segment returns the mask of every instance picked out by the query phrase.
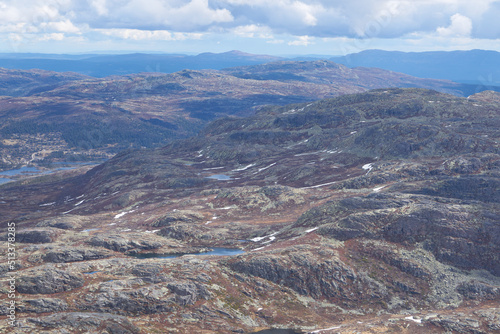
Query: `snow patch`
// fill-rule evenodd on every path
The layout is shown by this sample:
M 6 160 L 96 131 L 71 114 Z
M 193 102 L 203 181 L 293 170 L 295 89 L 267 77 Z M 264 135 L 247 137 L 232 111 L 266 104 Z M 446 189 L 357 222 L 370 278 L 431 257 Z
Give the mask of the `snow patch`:
M 57 203 L 55 202 L 49 202 L 51 203 L 46 203 L 38 205 L 42 207 L 43 206 L 51 206 Z
M 257 237 L 250 239 L 250 241 L 257 242 L 258 242 L 267 238 L 270 238 L 271 240 L 271 241 L 275 239 L 274 236 L 279 233 L 277 232 L 274 233 L 270 235 L 261 237 Z
M 260 167 L 257 173 L 267 169 L 277 164 L 275 163 L 277 162 L 273 163 L 268 166 L 261 168 Z
M 368 171 L 372 169 L 373 169 L 373 165 L 370 163 L 368 164 L 366 164 L 362 166 L 363 171 L 364 170 L 368 170 Z
M 114 216 L 115 220 L 116 219 L 120 218 L 129 213 L 131 213 L 135 211 L 136 210 L 130 210 L 132 211 L 124 212 L 120 213 Z
M 222 169 L 226 167 L 221 166 L 223 167 L 219 167 L 207 168 L 202 169 L 204 170 L 211 170 Z
M 233 171 L 237 172 L 235 171 L 243 171 L 256 165 L 257 164 L 252 164 L 248 165 L 244 167 L 233 170 Z
M 422 321 L 422 319 L 417 317 L 409 316 L 404 318 L 407 320 L 413 321 L 417 323 L 421 323 Z
M 385 184 L 384 186 L 380 186 L 380 187 L 373 188 L 373 192 L 381 192 L 379 191 L 387 186 Z
M 326 183 L 313 186 L 303 187 L 298 189 L 309 189 L 321 187 L 333 184 L 337 182 L 338 181 L 332 181 L 334 182 L 330 182 Z
M 74 208 L 70 210 L 62 213 L 62 214 L 66 214 L 71 212 L 76 209 L 78 208 Z
M 316 228 L 309 229 L 305 231 L 305 233 L 309 233 L 314 231 L 318 229 L 320 227 L 314 227 Z

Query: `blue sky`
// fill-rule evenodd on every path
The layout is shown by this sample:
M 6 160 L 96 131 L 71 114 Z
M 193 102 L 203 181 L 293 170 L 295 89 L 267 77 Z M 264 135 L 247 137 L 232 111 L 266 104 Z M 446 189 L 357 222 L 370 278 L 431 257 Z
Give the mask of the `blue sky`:
M 222 52 L 236 50 L 252 53 L 283 55 L 317 54 L 328 55 L 340 55 L 370 49 L 414 51 L 487 49 L 500 51 L 500 0 L 348 0 L 92 0 L 0 0 L 0 52 L 77 53 L 99 51 L 150 51 L 172 53 Z

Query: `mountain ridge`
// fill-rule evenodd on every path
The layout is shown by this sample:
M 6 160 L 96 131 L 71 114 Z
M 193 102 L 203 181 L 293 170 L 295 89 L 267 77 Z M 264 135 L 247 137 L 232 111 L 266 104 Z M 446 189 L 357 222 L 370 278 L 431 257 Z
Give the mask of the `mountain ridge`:
M 374 69 L 352 69 L 327 61 L 294 62 L 286 61 L 267 64 L 221 70 L 185 70 L 171 74 L 147 73 L 101 78 L 88 77 L 77 74 L 37 71 L 3 70 L 0 74 L 10 87 L 2 93 L 15 95 L 0 97 L 0 118 L 3 122 L 0 128 L 3 169 L 12 169 L 15 165 L 46 163 L 77 157 L 89 160 L 100 160 L 130 147 L 156 147 L 177 138 L 182 138 L 196 134 L 208 121 L 228 115 L 250 115 L 263 106 L 272 104 L 281 105 L 297 102 L 304 102 L 377 88 L 393 86 L 432 88 L 459 95 L 464 95 L 462 86 L 453 82 L 415 78 L 403 74 Z

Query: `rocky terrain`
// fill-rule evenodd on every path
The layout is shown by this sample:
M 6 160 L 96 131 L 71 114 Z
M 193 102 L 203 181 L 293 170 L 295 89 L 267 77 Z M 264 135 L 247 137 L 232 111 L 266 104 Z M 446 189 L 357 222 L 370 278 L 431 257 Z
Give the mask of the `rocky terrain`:
M 123 151 L 98 167 L 87 167 L 0 186 L 1 221 L 16 223 L 17 265 L 15 272 L 17 293 L 17 328 L 8 328 L 6 307 L 2 307 L 1 329 L 7 333 L 250 333 L 272 328 L 289 329 L 288 333 L 500 333 L 500 98 L 498 93 L 486 92 L 463 98 L 430 90 L 390 88 L 310 102 L 262 108 L 252 117 L 228 117 L 212 121 L 198 136 L 173 142 L 161 148 Z M 209 250 L 221 247 L 242 250 L 237 256 L 201 255 Z M 2 305 L 7 305 L 9 267 L 2 265 Z M 0 249 L 7 254 L 6 242 Z
M 37 70 L 0 70 L 0 107 L 0 170 L 9 170 L 23 165 L 44 166 L 63 161 L 102 161 L 125 149 L 145 147 L 159 147 L 173 140 L 193 136 L 211 120 L 230 115 L 248 116 L 253 114 L 263 106 L 305 102 L 384 87 L 418 87 L 434 89 L 460 96 L 464 94 L 462 85 L 448 81 L 423 79 L 385 70 L 362 68 L 352 69 L 327 61 L 281 61 L 268 64 L 234 68 L 221 71 L 209 70 L 185 70 L 171 74 L 147 73 L 99 78 L 93 78 L 70 72 L 60 73 Z

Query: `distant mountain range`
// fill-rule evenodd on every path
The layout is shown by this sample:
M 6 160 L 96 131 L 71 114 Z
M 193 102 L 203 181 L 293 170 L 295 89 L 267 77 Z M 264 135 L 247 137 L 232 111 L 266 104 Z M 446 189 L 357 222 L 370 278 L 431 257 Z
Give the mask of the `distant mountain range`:
M 180 54 L 145 54 L 141 53 L 118 55 L 61 55 L 39 54 L 0 54 L 0 67 L 11 69 L 40 69 L 59 72 L 74 72 L 95 77 L 103 77 L 113 75 L 123 75 L 146 72 L 172 73 L 186 69 L 196 70 L 207 69 L 219 69 L 236 66 L 260 64 L 273 61 L 284 60 L 285 58 L 266 55 L 257 55 L 245 53 L 238 51 L 232 51 L 223 53 L 203 53 L 196 56 Z
M 478 90 L 498 90 L 492 88 L 500 85 L 500 53 L 495 51 L 478 50 L 445 52 L 441 51 L 431 52 L 405 52 L 374 50 L 369 50 L 340 57 L 333 57 L 329 60 L 351 67 L 375 67 L 393 71 L 405 73 L 417 77 L 452 80 L 452 81 L 471 84 L 479 86 Z
M 255 65 L 284 60 L 306 60 L 327 59 L 351 68 L 358 67 L 374 67 L 407 74 L 422 78 L 444 79 L 474 85 L 473 92 L 485 90 L 499 90 L 500 82 L 500 53 L 495 51 L 477 50 L 464 51 L 407 52 L 371 50 L 361 52 L 338 57 L 316 56 L 293 58 L 288 58 L 265 55 L 258 55 L 235 51 L 220 53 L 204 53 L 197 55 L 173 54 L 147 54 L 141 53 L 117 55 L 101 55 L 97 54 L 77 55 L 51 54 L 0 54 L 0 67 L 11 69 L 41 69 L 60 72 L 70 71 L 94 77 L 103 77 L 111 75 L 124 75 L 145 72 L 152 72 L 171 73 L 187 69 L 195 70 L 208 69 L 214 69 L 218 70 L 230 67 Z

